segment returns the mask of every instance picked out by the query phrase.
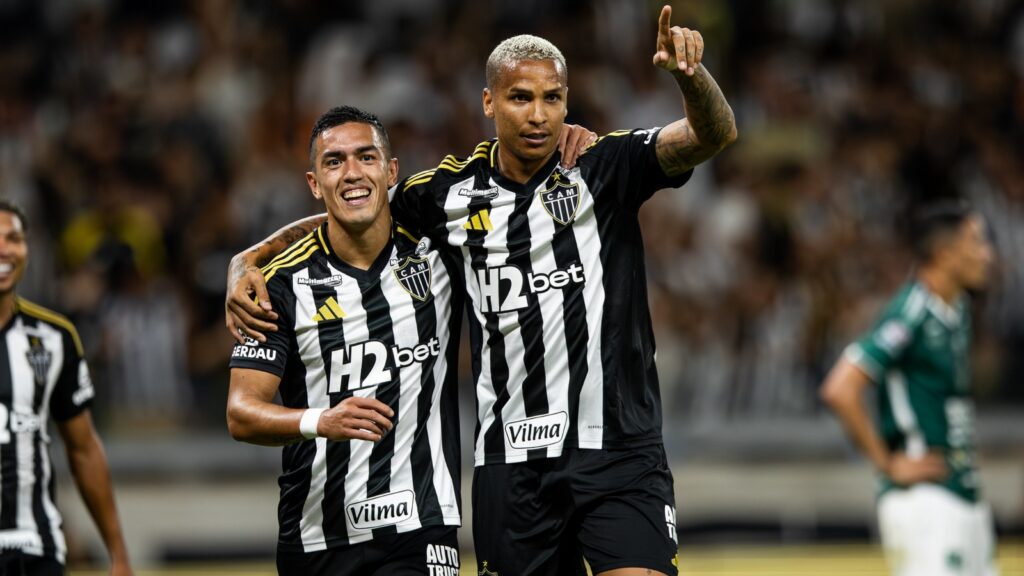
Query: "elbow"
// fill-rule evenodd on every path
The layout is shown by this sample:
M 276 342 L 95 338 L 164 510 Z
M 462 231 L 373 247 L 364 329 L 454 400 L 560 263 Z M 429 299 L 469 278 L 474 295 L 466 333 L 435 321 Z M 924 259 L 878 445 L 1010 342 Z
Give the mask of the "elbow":
M 251 440 L 251 432 L 241 416 L 240 411 L 234 406 L 229 404 L 226 416 L 228 432 L 234 441 L 247 442 Z

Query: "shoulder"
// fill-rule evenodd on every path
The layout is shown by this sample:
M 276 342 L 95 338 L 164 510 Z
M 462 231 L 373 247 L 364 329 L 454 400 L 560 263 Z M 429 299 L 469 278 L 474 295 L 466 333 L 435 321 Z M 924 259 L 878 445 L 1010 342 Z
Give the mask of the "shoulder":
M 459 158 L 453 155 L 446 155 L 435 168 L 423 171 L 408 177 L 398 184 L 398 192 L 403 194 L 410 191 L 441 188 L 446 190 L 448 186 L 471 175 L 475 175 L 477 170 L 490 168 L 495 160 L 493 156 L 496 149 L 495 140 L 488 140 L 478 144 L 470 155 L 463 158 Z
M 625 129 L 613 131 L 599 137 L 584 150 L 583 154 L 584 156 L 591 153 L 600 154 L 603 152 L 609 151 L 639 140 L 647 144 L 654 142 L 660 127 L 655 127 L 648 129 Z
M 71 339 L 79 355 L 83 355 L 84 351 L 78 331 L 70 320 L 65 316 L 54 311 L 20 297 L 18 297 L 17 302 L 18 308 L 22 313 L 54 328 Z
M 902 287 L 889 302 L 882 315 L 882 321 L 898 320 L 904 324 L 908 329 L 912 330 L 921 324 L 927 315 L 929 295 L 920 284 L 913 282 Z
M 288 278 L 296 271 L 308 266 L 316 254 L 322 253 L 325 240 L 323 236 L 323 226 L 320 226 L 290 246 L 261 269 L 268 286 L 276 278 L 280 281 Z

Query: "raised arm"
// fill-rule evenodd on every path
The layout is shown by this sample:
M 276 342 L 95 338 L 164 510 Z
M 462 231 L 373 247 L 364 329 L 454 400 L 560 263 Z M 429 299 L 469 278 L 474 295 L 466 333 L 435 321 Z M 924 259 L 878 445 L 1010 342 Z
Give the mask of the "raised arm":
M 703 38 L 698 31 L 670 25 L 671 7 L 666 5 L 659 16 L 656 52 L 653 58 L 654 64 L 672 74 L 684 98 L 685 117 L 663 128 L 658 135 L 656 150 L 659 163 L 664 172 L 670 176 L 681 174 L 710 158 L 737 139 L 738 133 L 732 110 L 715 80 L 701 63 L 704 49 Z
M 110 573 L 115 576 L 130 576 L 132 572 L 115 504 L 111 478 L 107 461 L 102 445 L 93 425 L 89 409 L 59 424 L 58 427 L 64 442 L 70 468 L 77 487 L 95 524 L 105 544 L 110 558 L 111 566 Z
M 294 222 L 280 229 L 264 240 L 234 256 L 229 264 L 225 304 L 225 323 L 230 333 L 240 343 L 244 343 L 246 336 L 265 342 L 264 332 L 278 330 L 273 322 L 277 316 L 272 309 L 266 289 L 265 281 L 260 268 L 293 243 L 312 231 L 326 220 L 326 214 L 320 214 Z

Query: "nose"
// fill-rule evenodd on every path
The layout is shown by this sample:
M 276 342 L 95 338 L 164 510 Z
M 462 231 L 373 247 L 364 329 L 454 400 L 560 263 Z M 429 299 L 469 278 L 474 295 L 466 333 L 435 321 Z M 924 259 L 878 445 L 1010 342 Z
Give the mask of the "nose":
M 362 167 L 358 160 L 354 158 L 350 158 L 345 161 L 343 179 L 347 182 L 355 182 L 361 179 L 363 175 Z
M 529 122 L 534 125 L 543 125 L 546 121 L 545 108 L 541 99 L 535 99 L 532 104 L 530 111 Z

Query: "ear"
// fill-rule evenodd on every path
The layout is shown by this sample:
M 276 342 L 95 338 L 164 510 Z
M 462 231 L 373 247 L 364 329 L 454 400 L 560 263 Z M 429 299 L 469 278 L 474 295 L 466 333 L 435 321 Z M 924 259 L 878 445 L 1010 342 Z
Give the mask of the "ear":
M 489 88 L 484 88 L 482 98 L 484 115 L 488 118 L 494 119 L 494 115 L 492 95 Z
M 399 169 L 398 158 L 391 158 L 388 164 L 389 171 L 387 184 L 389 188 L 394 187 L 398 180 Z
M 319 190 L 319 186 L 317 181 L 313 172 L 306 172 L 307 183 L 309 187 L 314 198 L 318 200 L 322 199 L 322 195 Z

